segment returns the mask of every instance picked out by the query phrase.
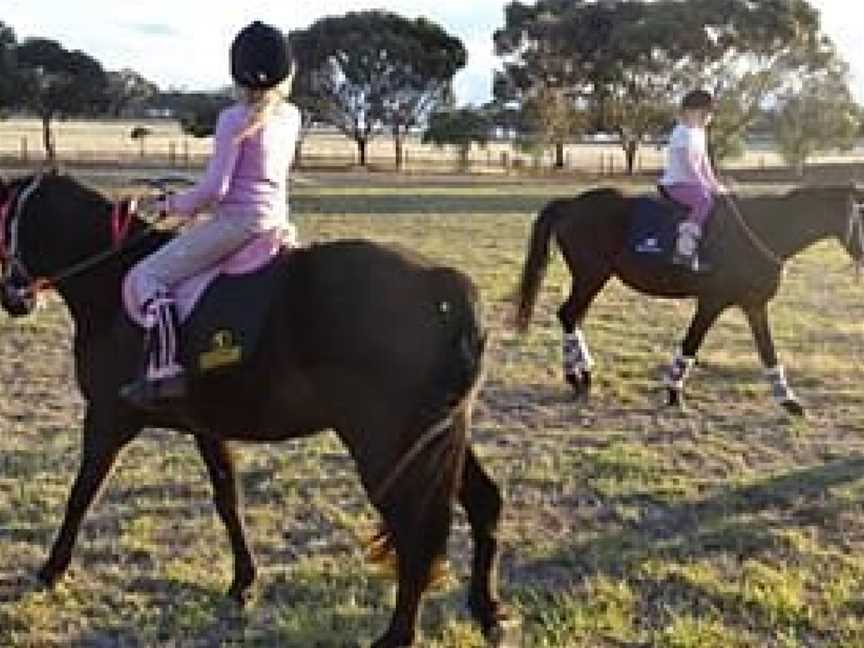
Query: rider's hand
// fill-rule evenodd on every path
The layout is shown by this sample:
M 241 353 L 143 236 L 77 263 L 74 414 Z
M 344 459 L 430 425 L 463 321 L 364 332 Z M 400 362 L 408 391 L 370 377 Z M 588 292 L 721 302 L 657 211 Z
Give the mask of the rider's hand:
M 139 212 L 147 216 L 161 217 L 167 214 L 168 210 L 167 198 L 163 196 L 148 195 L 143 197 L 138 200 L 137 208 Z

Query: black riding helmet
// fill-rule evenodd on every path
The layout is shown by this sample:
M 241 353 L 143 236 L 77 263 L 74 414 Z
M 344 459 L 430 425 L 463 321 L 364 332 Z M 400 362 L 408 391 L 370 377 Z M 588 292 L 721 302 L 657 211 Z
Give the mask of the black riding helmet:
M 276 86 L 291 74 L 293 67 L 293 57 L 290 46 L 286 38 L 280 30 L 256 20 L 241 30 L 234 39 L 230 52 L 231 76 L 237 84 L 243 87 L 262 90 Z
M 709 92 L 700 89 L 689 92 L 684 97 L 681 105 L 682 109 L 711 110 L 713 109 L 713 97 Z

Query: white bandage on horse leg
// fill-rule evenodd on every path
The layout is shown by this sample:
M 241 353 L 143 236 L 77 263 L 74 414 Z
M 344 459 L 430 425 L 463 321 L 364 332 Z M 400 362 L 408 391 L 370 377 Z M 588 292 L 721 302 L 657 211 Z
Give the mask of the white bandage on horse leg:
M 668 387 L 679 391 L 683 389 L 686 380 L 695 362 L 695 357 L 683 356 L 680 350 L 676 350 L 671 364 L 664 374 L 664 384 Z
M 771 384 L 772 394 L 773 398 L 780 403 L 796 400 L 796 396 L 786 380 L 785 368 L 781 365 L 776 366 L 765 370 L 765 375 Z
M 588 348 L 584 333 L 581 329 L 575 329 L 573 333 L 565 334 L 563 342 L 563 361 L 565 373 L 570 374 L 580 371 L 590 371 L 595 365 Z

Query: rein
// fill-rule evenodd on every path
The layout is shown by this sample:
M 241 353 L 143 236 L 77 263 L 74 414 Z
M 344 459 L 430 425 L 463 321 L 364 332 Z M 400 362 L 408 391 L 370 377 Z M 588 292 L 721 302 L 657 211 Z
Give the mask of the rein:
M 728 194 L 723 194 L 727 204 L 739 225 L 743 230 L 752 244 L 774 265 L 780 270 L 783 266 L 785 261 L 766 245 L 752 229 L 747 223 L 740 211 L 734 199 Z

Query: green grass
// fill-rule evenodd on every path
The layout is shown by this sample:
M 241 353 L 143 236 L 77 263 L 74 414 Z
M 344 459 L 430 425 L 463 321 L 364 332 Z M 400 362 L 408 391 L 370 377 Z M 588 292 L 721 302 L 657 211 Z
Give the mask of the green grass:
M 688 414 L 662 411 L 659 373 L 689 322 L 692 304 L 647 300 L 612 282 L 589 314 L 585 331 L 598 363 L 594 396 L 586 405 L 571 401 L 559 374 L 560 333 L 553 317 L 567 284 L 562 262 L 555 260 L 541 294 L 533 329 L 521 338 L 504 326 L 534 213 L 548 198 L 581 190 L 563 183 L 396 183 L 346 186 L 334 175 L 299 184 L 294 210 L 304 240 L 364 237 L 403 244 L 467 271 L 481 286 L 492 336 L 488 376 L 474 422 L 474 446 L 506 494 L 501 586 L 522 620 L 515 639 L 525 646 L 654 646 L 658 647 L 864 646 L 864 455 L 862 294 L 838 245 L 823 242 L 792 262 L 771 313 L 778 351 L 810 415 L 806 421 L 792 421 L 772 404 L 743 318 L 737 311 L 725 314 L 708 336 L 690 382 Z M 254 598 L 245 611 L 236 610 L 222 597 L 231 577 L 231 552 L 211 501 L 205 472 L 190 440 L 164 431 L 148 431 L 126 451 L 81 533 L 69 575 L 53 593 L 39 592 L 30 583 L 56 533 L 77 463 L 81 401 L 74 388 L 67 317 L 56 299 L 27 322 L 0 322 L 0 646 L 141 645 L 363 646 L 383 631 L 393 605 L 394 586 L 363 560 L 361 541 L 377 522 L 346 453 L 332 433 L 276 446 L 240 446 L 249 538 L 258 560 L 259 576 Z M 451 578 L 424 606 L 422 646 L 481 646 L 482 639 L 463 609 L 470 545 L 465 519 L 460 513 L 451 538 Z

